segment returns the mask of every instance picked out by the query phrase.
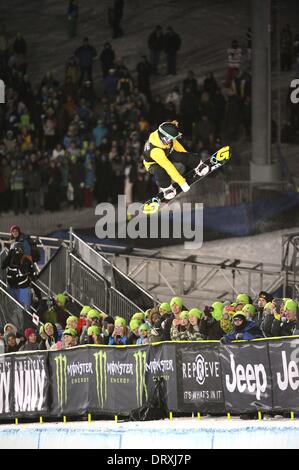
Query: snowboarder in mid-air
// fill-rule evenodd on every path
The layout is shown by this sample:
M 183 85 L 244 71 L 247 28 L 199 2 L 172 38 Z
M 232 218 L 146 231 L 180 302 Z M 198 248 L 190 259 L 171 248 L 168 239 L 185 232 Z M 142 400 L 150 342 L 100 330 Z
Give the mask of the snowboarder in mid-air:
M 184 192 L 189 191 L 190 187 L 183 175 L 193 169 L 200 176 L 204 176 L 206 167 L 201 160 L 199 154 L 188 152 L 178 140 L 183 135 L 179 132 L 177 120 L 170 122 L 164 122 L 159 126 L 157 130 L 151 133 L 144 147 L 143 155 L 144 159 L 143 161 L 146 168 L 155 178 L 157 183 L 160 187 L 164 194 L 164 198 L 167 200 L 173 199 L 176 195 L 176 190 L 172 183 L 174 182 L 178 184 Z

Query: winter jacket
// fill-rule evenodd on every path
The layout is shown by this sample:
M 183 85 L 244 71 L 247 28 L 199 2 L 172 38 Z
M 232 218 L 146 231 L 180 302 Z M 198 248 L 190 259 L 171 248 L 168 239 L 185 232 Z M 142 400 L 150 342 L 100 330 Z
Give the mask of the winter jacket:
M 39 350 L 39 345 L 36 341 L 36 343 L 31 343 L 27 341 L 26 341 L 24 345 L 18 350 L 21 351 L 34 351 Z
M 136 344 L 138 339 L 139 339 L 139 336 L 137 336 L 132 332 L 129 336 L 127 340 L 127 345 L 132 345 Z
M 127 337 L 125 336 L 116 336 L 118 337 L 111 336 L 110 338 L 109 336 L 109 340 L 108 344 L 111 345 L 123 345 L 127 344 Z
M 26 288 L 30 286 L 31 280 L 33 276 L 33 267 L 32 263 L 28 257 L 23 256 L 21 259 L 17 256 L 15 254 L 13 250 L 10 250 L 8 254 L 2 263 L 1 268 L 3 269 L 7 269 L 7 273 L 6 278 L 8 283 L 11 288 Z
M 170 331 L 170 337 L 172 341 L 179 341 L 188 340 L 188 335 L 186 327 L 182 325 L 172 325 Z
M 191 325 L 190 324 L 187 330 L 187 340 L 192 341 L 200 341 L 204 340 L 204 338 L 202 334 L 200 332 L 200 328 L 199 326 L 195 326 L 195 327 Z
M 271 330 L 271 335 L 272 337 L 283 336 L 292 336 L 296 330 L 297 328 L 297 322 L 296 320 L 292 321 L 285 320 L 285 321 L 278 320 L 274 318 L 272 323 Z
M 220 322 L 215 320 L 214 318 L 209 318 L 208 320 L 202 319 L 200 322 L 199 332 L 205 340 L 218 340 L 223 337 L 225 333 L 222 329 L 220 325 Z
M 242 329 L 235 330 L 231 333 L 226 334 L 224 337 L 225 341 L 228 342 L 235 340 L 250 340 L 258 338 L 262 338 L 263 336 L 262 332 L 253 321 L 247 321 L 246 320 L 245 325 Z

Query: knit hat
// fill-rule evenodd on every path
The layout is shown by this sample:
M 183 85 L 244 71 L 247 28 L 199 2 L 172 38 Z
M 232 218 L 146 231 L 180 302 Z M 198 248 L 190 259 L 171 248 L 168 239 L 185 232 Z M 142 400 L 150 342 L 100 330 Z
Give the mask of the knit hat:
M 167 312 L 167 313 L 171 311 L 171 309 L 169 303 L 163 302 L 165 303 L 161 303 L 159 307 L 159 308 L 160 313 L 162 309 L 163 310 Z
M 200 319 L 203 317 L 203 313 L 202 310 L 201 310 L 197 308 L 193 308 L 189 311 L 188 316 L 189 318 L 192 317 L 192 316 L 197 318 Z
M 284 306 L 284 310 L 286 311 L 288 310 L 294 313 L 298 312 L 297 311 L 297 302 L 295 300 L 291 299 L 287 300 Z
M 184 320 L 189 318 L 189 312 L 187 311 L 182 311 L 179 316 L 181 318 L 179 319 L 183 319 Z
M 140 320 L 140 321 L 144 320 L 145 316 L 144 312 L 137 312 L 132 316 L 131 320 Z
M 265 304 L 264 309 L 263 308 L 265 315 L 267 312 L 272 313 L 272 311 L 273 307 L 272 302 L 269 302 Z
M 115 327 L 126 327 L 126 321 L 125 319 L 121 317 L 117 317 L 115 320 Z
M 140 321 L 136 320 L 137 319 L 132 319 L 130 322 L 129 326 L 131 331 L 133 332 L 137 327 L 138 329 L 140 325 Z
M 99 319 L 101 318 L 101 314 L 96 310 L 94 309 L 90 309 L 88 313 L 87 314 L 87 318 L 92 320 L 92 319 L 96 318 Z
M 212 304 L 213 309 L 212 314 L 212 315 L 215 320 L 218 321 L 222 318 L 223 307 L 223 303 L 217 301 Z
M 238 294 L 236 299 L 236 303 L 238 304 L 242 303 L 247 304 L 251 303 L 249 301 L 249 296 L 246 294 L 241 294 L 243 293 L 239 294 Z
M 90 306 L 83 306 L 83 307 L 80 312 L 80 315 L 83 316 L 87 316 L 88 312 L 92 309 L 91 308 Z
M 10 227 L 10 233 L 11 235 L 14 230 L 18 230 L 20 234 L 21 232 L 20 227 L 16 225 L 14 225 Z
M 30 335 L 32 334 L 36 334 L 36 331 L 35 330 L 31 328 L 27 328 L 26 330 L 25 328 L 24 335 L 27 340 L 28 340 Z
M 101 335 L 101 329 L 97 326 L 94 325 L 94 326 L 89 327 L 87 331 L 87 334 L 90 336 L 94 334 L 94 335 L 99 336 Z
M 146 323 L 144 323 L 140 325 L 139 330 L 139 334 L 143 331 L 148 331 L 150 330 L 150 326 Z
M 183 307 L 183 301 L 181 297 L 173 297 L 170 302 L 170 307 L 171 307 L 175 304 L 181 308 Z
M 77 335 L 77 331 L 75 329 L 71 328 L 68 328 L 64 330 L 63 335 L 63 336 L 68 335 L 73 336 L 71 337 L 76 337 Z
M 232 319 L 239 318 L 243 320 L 246 320 L 246 314 L 244 312 L 240 311 L 239 311 L 235 313 L 234 314 L 232 318 L 234 318 Z
M 39 329 L 39 333 L 40 335 L 44 333 L 45 333 L 44 326 L 45 325 L 41 325 Z
M 258 298 L 260 298 L 264 299 L 268 302 L 270 302 L 274 299 L 273 298 L 272 294 L 268 293 L 265 291 L 260 291 L 260 294 L 259 292 Z
M 151 309 L 152 311 L 151 307 L 149 310 L 148 308 L 145 312 L 145 319 L 148 319 L 151 313 Z
M 247 319 L 250 315 L 251 317 L 255 315 L 256 315 L 256 307 L 255 309 L 254 305 L 250 304 L 246 304 L 242 309 L 242 313 L 243 311 L 246 315 L 246 317 Z
M 55 300 L 64 306 L 65 306 L 67 299 L 66 295 L 62 293 L 56 295 Z
M 77 319 L 79 318 L 73 315 L 72 315 L 68 317 L 66 321 L 66 323 L 68 326 L 71 321 L 77 321 L 77 323 L 79 319 Z

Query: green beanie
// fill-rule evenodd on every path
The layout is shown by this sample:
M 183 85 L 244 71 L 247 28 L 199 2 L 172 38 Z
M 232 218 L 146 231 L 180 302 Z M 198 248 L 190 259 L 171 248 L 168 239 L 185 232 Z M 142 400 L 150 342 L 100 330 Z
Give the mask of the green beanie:
M 68 317 L 66 321 L 67 326 L 71 321 L 78 321 L 78 317 L 77 317 L 73 315 L 72 315 Z
M 184 319 L 184 320 L 189 318 L 189 312 L 187 311 L 182 311 L 179 316 L 181 318 L 179 319 Z
M 213 309 L 212 314 L 212 315 L 215 320 L 218 321 L 222 318 L 223 307 L 223 303 L 217 301 L 212 304 Z
M 141 333 L 141 331 L 148 331 L 150 330 L 150 326 L 146 323 L 144 323 L 140 325 L 139 329 L 139 333 Z
M 63 335 L 63 336 L 65 335 L 69 335 L 73 337 L 76 337 L 77 335 L 77 331 L 75 329 L 71 328 L 68 328 L 64 330 Z
M 132 319 L 130 322 L 129 326 L 131 331 L 134 331 L 137 327 L 138 329 L 140 325 L 140 321 L 136 319 Z
M 91 319 L 96 318 L 100 319 L 101 318 L 101 314 L 96 310 L 94 309 L 90 309 L 88 313 L 87 314 L 87 318 L 93 320 Z
M 163 302 L 165 303 L 162 303 L 159 307 L 159 311 L 163 310 L 168 313 L 169 311 L 170 313 L 171 309 L 169 303 Z
M 64 306 L 65 306 L 67 299 L 66 295 L 65 295 L 62 293 L 56 295 L 55 300 Z
M 196 308 L 192 308 L 189 312 L 189 318 L 192 317 L 192 316 L 197 318 L 200 319 L 203 317 L 203 313 L 200 309 Z
M 137 320 L 141 321 L 144 320 L 145 316 L 144 312 L 137 312 L 132 316 L 131 320 Z
M 40 335 L 46 332 L 44 330 L 44 325 L 41 325 L 39 329 L 39 333 Z
M 269 302 L 265 304 L 264 309 L 265 310 L 267 310 L 272 311 L 273 307 L 272 302 Z M 244 310 L 244 307 L 243 308 Z
M 245 313 L 247 318 L 250 316 L 253 317 L 255 314 L 256 316 L 256 309 L 254 305 L 250 304 L 246 304 L 242 309 L 242 313 L 243 312 Z M 273 305 L 270 302 L 271 306 Z
M 243 293 L 239 294 L 238 294 L 236 299 L 236 303 L 238 304 L 242 303 L 247 304 L 251 303 L 249 301 L 249 296 L 246 294 L 241 294 Z
M 126 327 L 126 320 L 124 318 L 120 317 L 116 317 L 115 322 L 115 327 Z
M 238 316 L 242 316 L 246 321 L 246 318 L 247 320 L 246 315 L 241 309 L 241 311 L 235 312 L 232 317 L 233 319 Z
M 289 299 L 288 299 L 285 304 L 284 306 L 284 310 L 286 311 L 288 310 L 294 313 L 296 313 L 297 309 L 297 302 L 295 300 Z
M 89 327 L 87 331 L 88 336 L 90 336 L 94 334 L 94 335 L 99 336 L 101 335 L 101 329 L 97 326 L 94 325 L 94 326 Z
M 181 308 L 183 307 L 183 301 L 181 297 L 173 297 L 170 302 L 170 307 L 171 307 L 175 304 Z
M 87 316 L 88 312 L 92 309 L 91 308 L 90 306 L 83 306 L 82 311 L 81 309 L 80 315 L 85 316 Z

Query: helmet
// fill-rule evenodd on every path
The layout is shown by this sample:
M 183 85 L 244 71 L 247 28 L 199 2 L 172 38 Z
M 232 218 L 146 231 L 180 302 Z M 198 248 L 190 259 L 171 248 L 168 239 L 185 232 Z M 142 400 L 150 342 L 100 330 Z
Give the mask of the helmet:
M 158 134 L 160 139 L 164 145 L 170 144 L 169 143 L 173 140 L 175 140 L 180 137 L 181 133 L 180 135 L 178 128 L 176 124 L 172 122 L 164 122 L 159 126 L 158 130 Z

